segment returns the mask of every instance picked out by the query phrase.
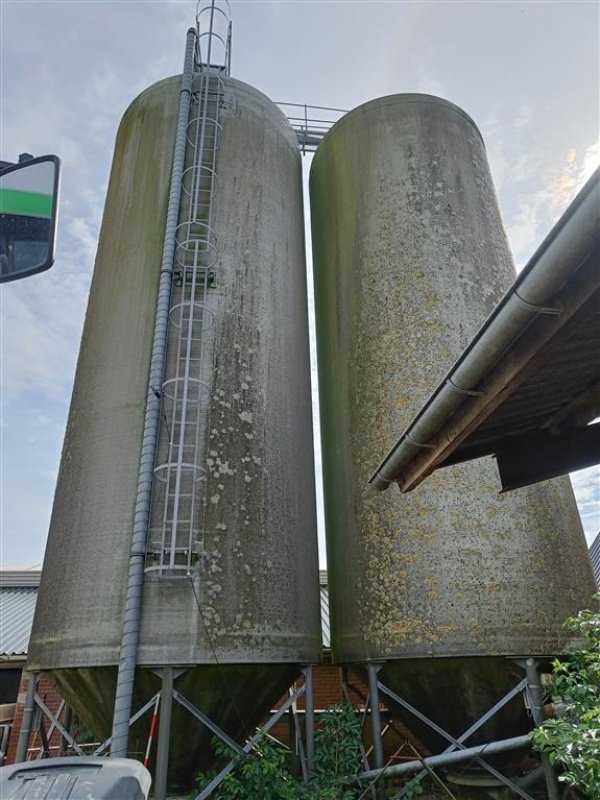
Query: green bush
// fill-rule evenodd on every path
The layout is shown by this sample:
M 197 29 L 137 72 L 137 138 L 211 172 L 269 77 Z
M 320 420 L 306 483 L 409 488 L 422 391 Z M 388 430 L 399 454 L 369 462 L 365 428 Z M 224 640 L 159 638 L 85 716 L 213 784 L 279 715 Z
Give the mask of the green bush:
M 562 698 L 557 704 L 556 718 L 550 719 L 531 733 L 536 749 L 547 755 L 551 763 L 560 766 L 562 773 L 558 778 L 591 800 L 600 799 L 600 613 L 586 610 L 565 621 L 565 627 L 585 639 L 585 646 L 553 662 L 553 695 Z
M 352 800 L 360 794 L 360 786 L 353 780 L 362 768 L 360 751 L 361 737 L 361 721 L 355 710 L 348 704 L 340 706 L 332 706 L 327 710 L 315 735 L 315 761 L 314 776 L 308 785 L 308 797 L 318 800 Z
M 235 767 L 211 796 L 217 800 L 299 800 L 353 800 L 360 795 L 360 785 L 352 780 L 361 770 L 360 750 L 361 734 L 361 722 L 355 710 L 349 705 L 330 707 L 321 719 L 315 735 L 315 770 L 307 784 L 292 775 L 288 765 L 288 753 L 266 737 L 262 738 L 250 754 L 237 757 Z M 229 761 L 235 753 L 219 739 L 213 739 L 213 745 L 216 755 Z M 216 773 L 200 773 L 196 779 L 196 789 L 189 797 L 194 798 L 212 779 Z

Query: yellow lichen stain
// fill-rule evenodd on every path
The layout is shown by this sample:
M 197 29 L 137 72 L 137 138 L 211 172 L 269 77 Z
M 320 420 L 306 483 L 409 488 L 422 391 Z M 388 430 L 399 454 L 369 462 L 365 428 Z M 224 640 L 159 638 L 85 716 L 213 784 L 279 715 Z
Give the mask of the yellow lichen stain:
M 433 309 L 439 306 L 439 298 L 434 292 L 430 291 L 423 292 L 423 306 L 429 309 Z

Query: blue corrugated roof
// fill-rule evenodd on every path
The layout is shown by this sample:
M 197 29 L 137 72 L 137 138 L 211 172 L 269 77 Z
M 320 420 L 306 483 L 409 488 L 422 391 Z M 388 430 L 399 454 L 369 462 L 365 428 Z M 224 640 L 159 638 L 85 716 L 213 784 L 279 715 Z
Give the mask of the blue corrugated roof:
M 15 572 L 0 572 L 0 660 L 9 658 L 26 657 L 37 597 L 37 587 L 39 583 L 39 572 Z

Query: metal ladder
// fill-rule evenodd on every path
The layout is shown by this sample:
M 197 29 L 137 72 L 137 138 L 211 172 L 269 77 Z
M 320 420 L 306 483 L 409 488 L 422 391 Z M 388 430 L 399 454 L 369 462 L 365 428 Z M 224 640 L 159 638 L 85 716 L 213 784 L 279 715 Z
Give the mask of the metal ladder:
M 211 310 L 211 292 L 218 284 L 218 245 L 215 227 L 216 198 L 218 187 L 217 161 L 221 128 L 220 114 L 229 67 L 231 31 L 227 2 L 222 9 L 214 0 L 197 11 L 198 44 L 187 134 L 186 165 L 183 175 L 180 215 L 177 230 L 165 375 L 161 388 L 161 422 L 154 473 L 153 499 L 146 558 L 146 572 L 185 577 L 191 573 L 198 560 L 202 545 L 201 517 L 206 500 L 206 434 L 211 392 L 211 329 L 215 318 Z M 207 57 L 203 62 L 200 47 L 203 39 L 207 39 Z M 209 16 L 206 33 L 200 30 L 205 16 Z M 218 31 L 219 23 L 227 32 L 223 35 Z

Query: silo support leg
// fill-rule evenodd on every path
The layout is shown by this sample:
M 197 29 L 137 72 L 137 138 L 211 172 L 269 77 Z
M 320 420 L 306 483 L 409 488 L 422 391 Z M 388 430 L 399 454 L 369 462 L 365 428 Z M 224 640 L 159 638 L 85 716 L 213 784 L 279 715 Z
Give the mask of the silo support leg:
M 500 708 L 525 687 L 527 681 L 524 679 L 493 707 L 479 720 L 457 739 L 443 729 L 413 706 L 396 694 L 382 683 L 378 683 L 379 689 L 394 701 L 415 716 L 452 744 L 439 757 L 451 756 L 453 751 L 457 749 L 467 749 L 463 742 Z M 516 795 L 526 800 L 532 800 L 531 796 L 487 762 L 480 755 L 475 754 L 474 759 L 480 766 L 504 784 Z M 490 743 L 489 747 L 493 747 L 494 743 Z M 392 774 L 389 770 L 387 774 Z
M 353 705 L 349 689 L 347 669 L 343 668 L 341 670 L 341 688 L 343 701 L 349 706 Z M 364 772 L 369 770 L 369 764 L 364 745 L 362 735 L 359 743 L 361 758 Z M 376 800 L 376 787 L 372 784 L 369 789 L 372 800 Z M 363 713 L 363 717 L 361 723 L 361 730 L 365 729 L 364 728 L 365 717 Z
M 384 765 L 383 743 L 382 738 L 379 689 L 377 675 L 382 666 L 378 664 L 368 663 L 369 702 L 371 718 L 375 764 L 376 769 L 383 769 Z
M 527 691 L 529 696 L 531 709 L 533 720 L 536 726 L 541 725 L 544 721 L 545 717 L 543 709 L 543 698 L 544 694 L 536 664 L 533 658 L 528 658 L 526 662 Z M 558 782 L 555 772 L 546 755 L 541 755 L 541 761 L 547 788 L 549 800 L 560 800 L 560 794 Z
M 314 771 L 315 727 L 314 704 L 313 677 L 312 666 L 308 665 L 303 668 L 305 690 L 304 694 L 305 700 L 305 721 L 306 753 L 307 769 L 309 777 Z
M 168 768 L 171 720 L 173 689 L 173 667 L 165 667 L 162 671 L 162 681 L 160 705 L 159 731 L 158 736 L 155 781 L 155 800 L 165 800 L 167 788 L 167 772 Z
M 287 713 L 290 715 L 290 740 L 295 739 L 295 745 L 294 752 L 297 754 L 302 774 L 302 778 L 305 783 L 308 781 L 308 771 L 302 730 L 298 716 L 297 709 L 297 703 L 294 702 Z M 293 695 L 294 691 L 291 687 L 288 692 L 290 697 Z
M 378 770 L 384 770 L 384 765 L 383 737 L 381 721 L 380 704 L 379 684 L 377 676 L 382 664 L 368 663 L 369 704 L 371 719 L 375 767 Z M 376 796 L 383 800 L 385 791 L 383 785 L 379 785 L 376 789 Z
M 17 763 L 25 761 L 27 756 L 27 751 L 32 724 L 35 707 L 35 697 L 36 689 L 39 678 L 39 673 L 30 673 L 28 677 L 28 684 L 24 710 L 21 725 L 15 759 Z

